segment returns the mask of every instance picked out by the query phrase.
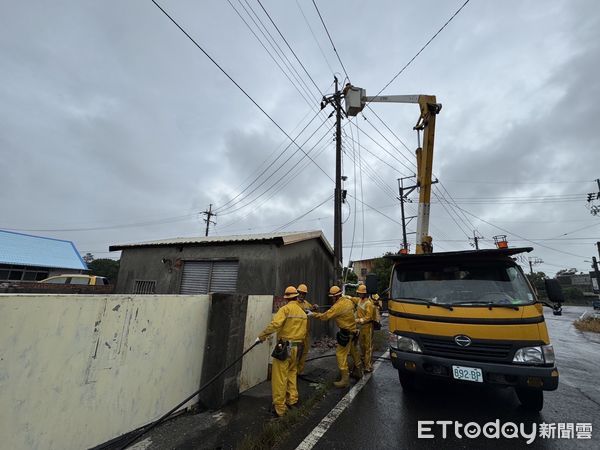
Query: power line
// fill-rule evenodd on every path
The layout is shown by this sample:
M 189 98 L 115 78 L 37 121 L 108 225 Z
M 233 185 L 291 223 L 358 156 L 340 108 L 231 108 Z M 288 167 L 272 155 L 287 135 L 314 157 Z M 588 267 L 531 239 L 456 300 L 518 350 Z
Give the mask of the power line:
M 322 97 L 323 94 L 318 86 L 312 77 L 294 51 L 283 34 L 282 33 L 279 28 L 273 20 L 268 12 L 263 5 L 260 0 L 256 0 L 273 25 L 289 49 L 300 65 L 315 87 Z
M 242 0 L 237 1 L 241 5 L 270 45 L 277 54 L 283 63 L 288 69 L 292 75 L 298 82 L 300 84 L 307 95 L 317 102 L 321 99 L 316 97 L 296 68 L 292 63 L 275 38 L 251 5 L 248 0 L 243 0 L 247 7 L 242 4 Z M 265 31 L 269 37 L 265 36 Z
M 308 157 L 306 153 L 284 129 L 247 93 L 205 50 L 171 17 L 155 0 L 151 0 L 160 11 L 188 38 L 218 69 L 242 92 L 265 116 L 293 143 Z M 328 178 L 332 178 L 310 157 L 309 158 Z
M 38 228 L 34 229 L 30 228 L 17 228 L 3 227 L 1 228 L 8 231 L 23 232 L 75 232 L 96 231 L 112 229 L 129 228 L 133 228 L 143 226 L 149 226 L 154 225 L 167 224 L 184 221 L 197 215 L 196 213 L 186 215 L 170 217 L 153 221 L 140 222 L 136 223 L 121 224 L 102 226 L 74 228 L 50 228 L 46 229 Z
M 221 229 L 227 228 L 246 219 L 252 215 L 255 211 L 265 204 L 275 196 L 279 191 L 275 191 L 264 199 L 257 205 L 255 206 L 254 210 L 238 219 L 232 221 L 221 227 Z M 305 170 L 311 163 L 307 161 L 303 166 L 298 169 L 294 171 L 294 176 L 296 176 Z M 329 142 L 326 142 L 320 149 L 316 151 L 315 159 L 319 157 L 326 149 Z
M 343 70 L 347 80 L 350 82 L 350 79 L 345 67 L 336 48 L 328 29 L 321 14 L 315 1 L 316 0 L 312 0 L 312 2 L 318 14 L 322 24 L 325 30 L 331 44 L 339 62 Z
M 299 82 L 293 82 L 289 75 L 282 67 L 249 24 L 230 0 L 226 0 L 229 4 L 250 31 L 255 37 L 280 70 L 292 85 L 297 91 L 306 103 L 312 108 L 315 105 L 312 101 L 306 98 L 305 93 L 302 92 L 298 86 Z M 257 27 L 262 34 L 262 30 L 257 26 Z M 272 44 L 267 40 L 268 44 L 272 46 Z M 244 6 L 239 2 L 242 7 Z M 253 20 L 252 16 L 249 17 Z M 263 32 L 263 36 L 266 37 Z
M 227 205 L 240 203 L 234 201 L 242 195 L 264 175 L 287 151 L 291 146 L 291 141 L 267 167 L 258 174 L 251 183 L 250 183 L 241 191 L 237 195 L 221 206 L 215 211 L 221 212 L 232 207 L 227 207 Z M 260 187 L 274 175 L 279 170 L 294 156 L 297 154 L 298 150 L 295 151 L 281 164 L 258 186 L 246 196 L 251 195 L 256 189 Z M 318 115 L 318 112 L 295 137 L 298 139 L 310 125 Z M 304 145 L 327 121 L 323 121 L 319 126 L 302 145 Z
M 303 17 L 306 24 L 309 29 L 311 34 L 319 49 L 326 63 L 332 74 L 336 73 L 335 72 L 330 63 L 313 30 L 298 0 L 296 0 L 296 3 Z
M 380 95 L 395 79 L 405 71 L 410 65 L 429 45 L 446 27 L 462 10 L 469 2 L 471 0 L 466 0 L 443 25 L 421 48 L 401 69 L 397 74 L 393 76 L 391 80 L 376 94 L 376 96 Z
M 278 178 L 275 182 L 259 195 L 245 204 L 237 207 L 234 205 L 223 212 L 222 211 L 218 212 L 221 216 L 230 214 L 248 206 L 259 199 L 276 186 L 294 169 L 290 168 Z M 252 190 L 248 194 L 244 199 L 240 200 L 239 204 L 255 192 L 263 185 L 282 167 L 298 152 L 296 151 L 285 160 L 276 171 Z M 313 160 L 309 155 L 312 151 L 329 133 L 332 127 L 330 127 L 326 132 L 309 150 L 297 163 L 301 162 L 306 157 Z M 307 143 L 321 127 L 326 122 L 323 122 L 320 127 L 315 130 L 304 143 L 303 145 Z
M 508 230 L 498 226 L 490 222 L 485 220 L 466 210 L 459 207 L 458 208 L 463 210 L 466 213 L 477 219 L 506 233 L 517 237 L 523 240 L 534 244 L 548 249 L 556 252 L 561 253 L 568 255 L 582 258 L 586 258 L 586 256 L 579 255 L 572 253 L 559 250 L 541 243 L 538 241 L 531 240 L 517 234 Z
M 273 230 L 273 232 L 276 232 L 281 230 L 296 222 L 317 209 L 322 206 L 333 198 L 333 195 L 330 195 L 323 201 L 314 207 L 307 211 L 301 215 L 295 218 L 283 225 Z

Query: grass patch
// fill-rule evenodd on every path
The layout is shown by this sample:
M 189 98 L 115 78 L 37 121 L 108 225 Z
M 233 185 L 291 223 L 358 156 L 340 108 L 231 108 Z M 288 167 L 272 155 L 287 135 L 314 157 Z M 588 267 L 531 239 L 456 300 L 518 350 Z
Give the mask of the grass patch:
M 600 319 L 592 318 L 586 318 L 582 319 L 579 319 L 574 322 L 574 326 L 580 331 L 586 331 L 591 332 L 600 333 Z
M 258 450 L 271 449 L 283 442 L 293 429 L 293 427 L 303 421 L 308 415 L 310 411 L 319 401 L 323 399 L 326 393 L 331 388 L 332 382 L 326 384 L 324 383 L 320 384 L 312 395 L 307 400 L 303 401 L 300 408 L 290 410 L 281 418 L 270 421 L 264 424 L 262 429 L 258 435 L 246 437 L 237 448 L 239 450 Z

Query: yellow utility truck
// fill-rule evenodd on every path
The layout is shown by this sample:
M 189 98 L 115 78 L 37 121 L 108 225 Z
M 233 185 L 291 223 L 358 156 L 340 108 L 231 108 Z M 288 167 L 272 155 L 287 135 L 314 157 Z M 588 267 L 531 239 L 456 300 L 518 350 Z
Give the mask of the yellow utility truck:
M 505 241 L 495 249 L 433 253 L 433 240 L 429 233 L 430 200 L 432 187 L 433 159 L 436 118 L 442 107 L 433 95 L 405 95 L 367 96 L 365 90 L 348 84 L 344 90 L 346 114 L 355 117 L 371 102 L 388 103 L 413 103 L 419 106 L 420 114 L 414 129 L 419 137 L 416 152 L 416 186 L 419 190 L 415 254 L 409 254 L 405 246 L 398 255 L 388 256 L 395 261 L 391 278 L 388 304 L 391 360 L 398 371 L 402 388 L 411 392 L 422 378 L 429 377 L 463 383 L 484 383 L 514 387 L 521 402 L 527 408 L 539 411 L 543 406 L 543 390 L 556 390 L 559 376 L 540 301 L 513 256 L 525 252 L 530 252 L 532 248 L 509 248 Z M 551 301 L 560 300 L 560 287 L 550 282 L 546 288 Z M 560 314 L 560 304 L 550 305 L 556 314 Z
M 530 248 L 492 249 L 388 256 L 395 261 L 391 277 L 389 310 L 390 354 L 393 365 L 398 371 L 401 384 L 405 391 L 413 391 L 422 378 L 431 378 L 456 382 L 514 387 L 523 407 L 538 411 L 543 408 L 543 391 L 557 389 L 559 376 L 542 309 L 543 307 L 520 267 L 511 256 L 531 250 Z

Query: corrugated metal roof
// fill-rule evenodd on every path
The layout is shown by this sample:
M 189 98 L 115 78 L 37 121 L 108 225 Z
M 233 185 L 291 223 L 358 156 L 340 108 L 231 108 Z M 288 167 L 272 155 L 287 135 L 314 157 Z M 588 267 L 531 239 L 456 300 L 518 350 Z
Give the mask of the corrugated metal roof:
M 7 231 L 0 230 L 0 263 L 8 264 L 69 269 L 84 270 L 88 270 L 87 266 L 80 256 L 74 244 L 70 241 L 30 235 Z
M 129 248 L 163 246 L 194 245 L 213 245 L 237 242 L 247 242 L 272 241 L 281 240 L 283 245 L 287 245 L 311 239 L 320 239 L 329 252 L 333 253 L 333 249 L 323 234 L 319 229 L 314 231 L 269 233 L 241 235 L 221 236 L 195 237 L 183 237 L 135 243 L 113 245 L 109 247 L 110 252 Z

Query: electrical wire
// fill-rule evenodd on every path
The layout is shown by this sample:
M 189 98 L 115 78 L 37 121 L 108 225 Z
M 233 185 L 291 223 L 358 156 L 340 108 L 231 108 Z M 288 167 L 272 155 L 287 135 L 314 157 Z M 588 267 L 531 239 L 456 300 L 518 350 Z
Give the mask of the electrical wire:
M 292 48 L 289 43 L 276 24 L 273 20 L 271 16 L 265 8 L 260 0 L 256 0 L 273 25 L 289 49 L 300 65 L 315 87 L 322 97 L 323 94 L 318 86 L 312 77 L 298 57 L 294 50 Z
M 305 14 L 298 0 L 295 0 L 297 5 L 306 24 L 312 36 L 318 47 L 320 52 L 325 60 L 326 63 L 332 74 L 336 73 L 335 72 L 330 63 L 313 30 L 308 19 Z
M 291 144 L 291 142 L 257 177 L 233 198 L 223 205 L 215 210 L 215 212 L 221 215 L 225 214 L 231 209 L 255 192 L 267 182 L 293 158 L 298 153 L 297 149 L 286 159 L 274 169 L 272 173 L 265 178 L 261 183 L 256 186 L 242 198 L 238 201 L 234 201 L 241 196 L 269 170 L 287 151 Z M 316 134 L 327 121 L 323 121 L 310 135 L 301 145 L 306 145 L 311 138 Z M 297 134 L 296 139 L 303 133 L 317 116 L 317 115 Z
M 470 0 L 466 0 L 443 25 L 421 48 L 400 70 L 397 74 L 393 76 L 391 80 L 376 94 L 376 96 L 380 95 L 383 91 L 397 79 L 412 63 L 430 44 L 446 27 L 462 10 L 468 4 Z
M 316 3 L 315 0 L 311 0 L 318 14 L 322 24 L 324 28 L 338 60 L 343 70 L 347 80 L 350 82 L 350 78 L 346 69 L 337 50 L 327 27 L 322 16 Z
M 314 107 L 314 102 L 306 98 L 305 93 L 302 92 L 298 86 L 298 82 L 294 82 L 290 77 L 287 72 L 283 69 L 279 63 L 250 25 L 238 10 L 233 4 L 231 0 L 226 0 L 229 4 L 246 26 L 255 37 L 260 44 L 280 70 L 292 85 L 297 91 L 303 99 L 309 106 Z M 262 31 L 259 27 L 259 31 L 263 32 Z M 242 7 L 241 2 L 239 2 Z M 271 43 L 268 41 L 269 45 Z
M 301 215 L 295 218 L 283 225 L 277 228 L 272 231 L 274 233 L 286 228 L 290 225 L 298 221 L 317 209 L 322 206 L 333 198 L 333 194 L 329 196 L 323 201 L 314 207 L 307 211 Z
M 264 191 L 254 198 L 250 200 L 246 203 L 240 206 L 238 206 L 220 213 L 221 216 L 231 214 L 250 205 L 266 194 L 266 193 L 275 188 L 294 170 L 293 166 L 284 173 L 270 186 Z M 309 153 L 311 153 L 318 144 L 328 135 L 331 130 L 331 126 L 322 137 L 309 150 L 309 152 L 304 154 L 310 158 Z M 269 177 L 252 190 L 247 196 L 246 198 L 256 191 L 259 188 L 267 181 L 271 178 Z M 283 163 L 281 167 L 289 161 L 296 153 L 296 151 Z M 304 160 L 305 156 L 301 156 L 296 165 Z M 305 143 L 316 133 L 317 129 L 307 140 Z
M 508 234 L 508 235 L 512 235 L 517 237 L 523 240 L 556 252 L 568 255 L 582 258 L 586 258 L 586 256 L 576 254 L 559 250 L 541 243 L 537 240 L 528 239 L 520 235 L 503 228 L 477 216 L 474 214 L 462 208 L 458 207 L 458 208 L 462 209 L 465 213 L 483 222 Z
M 156 0 L 151 0 L 154 5 L 190 40 L 227 78 L 263 113 L 278 129 L 308 157 L 306 153 L 296 142 L 272 117 L 247 93 L 218 63 L 214 58 L 207 53 L 186 30 L 182 28 L 176 20 L 171 16 L 158 4 Z M 323 169 L 314 161 L 309 156 L 309 158 L 317 168 L 329 178 L 331 178 L 324 169 Z
M 316 103 L 320 100 L 311 90 L 292 62 L 290 60 L 273 35 L 250 4 L 248 0 L 244 0 L 245 6 L 242 4 L 242 0 L 238 0 L 238 3 L 243 7 L 245 11 L 252 20 L 262 34 L 286 67 L 297 81 L 308 96 L 312 98 Z M 264 34 L 267 33 L 268 37 Z
M 209 386 L 228 370 L 235 365 L 248 353 L 255 347 L 260 344 L 260 342 L 256 342 L 246 350 L 236 359 L 215 375 L 196 391 L 181 402 L 157 420 L 145 427 L 124 443 L 120 448 L 120 450 L 124 450 L 139 439 L 141 437 L 162 423 L 175 412 Z M 99 447 L 100 449 L 109 446 L 107 445 Z

